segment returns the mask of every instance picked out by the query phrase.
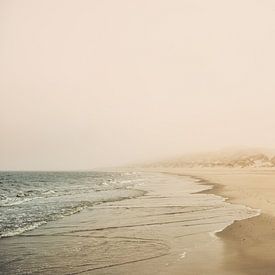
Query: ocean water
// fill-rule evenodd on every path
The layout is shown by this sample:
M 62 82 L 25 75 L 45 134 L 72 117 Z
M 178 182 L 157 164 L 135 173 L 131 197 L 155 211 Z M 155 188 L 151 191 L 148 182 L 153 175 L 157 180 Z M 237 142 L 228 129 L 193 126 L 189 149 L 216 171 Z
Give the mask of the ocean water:
M 136 173 L 79 172 L 0 172 L 0 237 L 7 237 L 16 235 L 35 228 L 46 223 L 78 212 L 88 207 L 105 202 L 116 201 L 137 196 L 144 195 L 143 191 L 132 188 L 137 185 L 141 179 Z

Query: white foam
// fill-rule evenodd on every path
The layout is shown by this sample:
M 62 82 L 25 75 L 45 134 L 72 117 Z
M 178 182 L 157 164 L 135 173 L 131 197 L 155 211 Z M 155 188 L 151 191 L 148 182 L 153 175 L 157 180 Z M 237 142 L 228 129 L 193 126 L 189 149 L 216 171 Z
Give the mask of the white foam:
M 24 232 L 32 230 L 40 226 L 41 225 L 46 224 L 46 222 L 44 221 L 40 222 L 37 222 L 31 225 L 30 225 L 20 228 L 4 233 L 0 235 L 0 238 L 16 236 L 17 235 L 24 233 Z
M 209 232 L 209 235 L 214 238 L 217 239 L 218 239 L 217 235 L 216 234 L 221 232 L 225 230 L 228 226 L 232 225 L 235 221 L 245 220 L 251 218 L 259 216 L 261 213 L 261 209 L 253 209 L 249 207 L 245 206 L 244 207 L 250 212 L 250 216 L 249 213 L 247 217 L 246 217 L 232 220 L 232 222 L 224 226 L 220 229 L 215 230 L 211 232 Z M 253 215 L 252 213 L 253 211 Z

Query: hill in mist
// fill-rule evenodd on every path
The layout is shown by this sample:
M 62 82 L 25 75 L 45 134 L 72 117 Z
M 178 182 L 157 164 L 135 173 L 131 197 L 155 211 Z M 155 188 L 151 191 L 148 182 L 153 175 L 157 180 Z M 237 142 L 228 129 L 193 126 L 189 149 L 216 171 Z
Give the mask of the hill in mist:
M 229 150 L 223 150 L 219 151 L 200 154 L 193 154 L 185 155 L 181 157 L 173 158 L 145 165 L 148 167 L 170 167 L 174 168 L 187 167 L 211 167 L 244 168 L 248 167 L 254 168 L 267 167 L 275 167 L 275 150 L 253 149 Z

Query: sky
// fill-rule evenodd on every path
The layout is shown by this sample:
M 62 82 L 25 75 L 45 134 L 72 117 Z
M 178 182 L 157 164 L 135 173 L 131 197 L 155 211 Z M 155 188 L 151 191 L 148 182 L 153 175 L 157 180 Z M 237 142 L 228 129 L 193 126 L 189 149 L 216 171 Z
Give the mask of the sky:
M 117 0 L 0 0 L 0 170 L 59 170 L 90 169 L 158 159 L 194 152 L 216 149 L 231 146 L 251 146 L 275 148 L 275 2 L 270 0 Z

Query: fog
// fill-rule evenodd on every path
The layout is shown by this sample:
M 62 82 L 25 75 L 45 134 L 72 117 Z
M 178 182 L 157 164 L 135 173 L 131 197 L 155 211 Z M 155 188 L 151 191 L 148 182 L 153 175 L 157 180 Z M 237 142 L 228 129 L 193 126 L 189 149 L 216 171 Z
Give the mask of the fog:
M 270 0 L 169 0 L 119 0 L 115 1 L 93 0 L 0 0 L 0 169 L 54 170 L 89 169 L 158 159 L 186 153 L 217 149 L 229 146 L 275 147 L 275 2 Z

